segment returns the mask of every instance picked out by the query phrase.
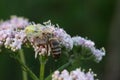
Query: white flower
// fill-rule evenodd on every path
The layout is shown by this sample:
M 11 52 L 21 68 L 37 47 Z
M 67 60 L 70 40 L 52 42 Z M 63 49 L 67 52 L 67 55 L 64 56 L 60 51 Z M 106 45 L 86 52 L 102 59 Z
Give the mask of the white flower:
M 21 41 L 17 39 L 13 39 L 12 45 L 11 43 L 10 46 L 13 51 L 20 49 L 21 49 L 22 42 Z
M 70 35 L 65 32 L 62 28 L 56 27 L 54 31 L 54 35 L 60 40 L 62 45 L 64 46 L 68 49 L 72 49 L 73 47 L 73 41 Z
M 94 46 L 95 44 L 93 41 L 89 40 L 86 39 L 79 36 L 75 36 L 77 37 L 72 37 L 73 42 L 75 46 L 79 46 L 77 45 L 82 46 L 89 47 L 89 48 Z
M 93 54 L 96 58 L 97 63 L 98 62 L 101 61 L 103 56 L 105 56 L 105 50 L 103 48 L 101 49 L 100 50 L 93 47 L 92 49 L 91 47 L 91 50 Z
M 59 71 L 55 71 L 54 74 L 53 76 L 52 74 L 53 79 L 51 80 L 57 80 L 59 77 L 59 73 L 60 75 Z
M 81 80 L 79 79 L 83 80 L 87 80 L 86 79 L 85 73 L 80 70 L 82 69 L 77 69 L 73 71 L 69 74 L 72 76 L 73 76 L 73 80 L 75 79 L 76 80 Z
M 90 49 L 90 50 L 95 57 L 97 62 L 101 61 L 103 56 L 105 56 L 105 52 L 102 48 L 101 50 L 95 48 L 95 43 L 93 41 L 89 40 L 86 39 L 79 36 L 75 36 L 77 37 L 72 37 L 73 42 L 75 46 L 80 46 Z
M 72 70 L 74 71 L 69 72 L 66 70 L 64 70 L 60 73 L 59 71 L 55 71 L 52 76 L 52 80 L 95 80 L 94 76 L 96 76 L 90 69 L 89 72 L 86 73 L 80 69 L 75 69 L 77 70 Z
M 1 22 L 0 25 L 0 34 L 1 38 L 0 36 L 0 41 L 3 46 L 4 44 L 6 48 L 9 48 L 14 51 L 20 49 L 21 49 L 22 44 L 24 44 L 24 43 L 26 39 L 25 40 L 26 36 L 26 35 L 24 31 L 25 26 L 29 24 L 27 19 L 21 18 L 23 17 L 19 17 L 13 16 L 15 17 L 11 17 L 11 19 L 4 22 Z
M 89 40 L 85 40 L 84 46 L 86 47 L 90 47 L 89 48 L 94 46 L 95 44 L 93 41 Z
M 73 42 L 75 46 L 80 46 L 84 44 L 85 43 L 85 39 L 79 36 L 75 36 L 77 37 L 72 37 Z
M 6 37 L 6 42 L 3 44 L 7 47 L 5 48 L 9 47 L 9 44 L 11 44 L 12 40 L 9 36 L 7 39 Z
M 14 26 L 16 27 L 14 28 L 22 28 L 23 29 L 24 28 L 29 24 L 28 19 L 22 18 L 24 17 L 11 16 L 10 23 Z

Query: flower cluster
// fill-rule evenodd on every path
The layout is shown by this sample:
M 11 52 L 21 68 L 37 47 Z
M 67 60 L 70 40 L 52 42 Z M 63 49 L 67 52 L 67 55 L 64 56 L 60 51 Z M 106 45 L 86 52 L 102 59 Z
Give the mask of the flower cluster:
M 51 55 L 55 58 L 58 58 L 60 55 L 62 51 L 61 49 L 63 49 L 62 47 L 66 48 L 66 52 L 74 53 L 78 51 L 77 50 L 79 47 L 81 51 L 81 53 L 78 52 L 80 58 L 86 59 L 86 55 L 88 60 L 89 59 L 94 58 L 97 62 L 101 61 L 103 56 L 105 56 L 105 51 L 102 47 L 102 49 L 98 49 L 95 47 L 95 43 L 93 41 L 77 36 L 71 37 L 65 30 L 61 28 L 57 25 L 53 25 L 50 21 L 45 22 L 42 24 L 29 23 L 28 19 L 22 17 L 12 16 L 10 19 L 10 20 L 0 22 L 0 46 L 10 49 L 13 51 L 16 51 L 21 49 L 23 44 L 25 43 L 26 44 L 31 45 L 35 52 L 35 58 L 37 58 L 39 54 L 40 58 L 40 65 L 41 63 L 40 76 L 41 80 L 44 80 L 44 66 L 46 62 L 47 58 L 42 56 L 47 56 L 47 57 Z M 96 80 L 95 78 L 96 74 L 94 74 L 91 70 L 91 69 L 87 72 L 79 68 L 70 72 L 66 70 L 61 71 L 63 72 L 58 71 L 58 70 L 54 72 L 52 76 L 52 80 Z M 30 71 L 29 68 L 26 68 L 28 66 L 24 66 L 25 64 L 23 59 L 23 63 L 21 60 L 20 63 L 26 70 L 28 70 L 28 71 L 34 80 L 38 80 L 36 76 Z M 74 63 L 73 57 L 71 61 L 71 64 Z M 19 58 L 15 58 L 15 59 L 19 59 L 18 61 L 18 63 L 20 59 Z M 70 51 L 74 49 L 76 50 L 76 51 Z M 20 55 L 22 59 L 24 57 Z M 63 65 L 63 66 L 64 68 L 67 67 Z M 76 57 L 75 55 L 75 57 L 74 60 Z M 14 57 L 16 57 L 15 55 Z M 78 56 L 77 58 L 79 58 Z M 75 47 L 76 46 L 78 47 Z M 71 57 L 71 54 L 70 55 Z
M 35 59 L 39 53 L 39 55 L 44 55 L 42 56 L 46 55 L 49 56 L 52 50 L 51 51 L 51 46 L 53 46 L 53 50 L 55 46 L 56 47 L 58 48 L 54 50 L 55 52 L 57 49 L 57 53 L 59 49 L 59 52 L 61 52 L 61 50 L 60 45 L 64 46 L 68 49 L 72 49 L 73 45 L 73 42 L 71 36 L 67 34 L 64 30 L 58 27 L 55 27 L 55 25 L 52 25 L 50 21 L 47 22 L 45 22 L 44 25 L 40 24 L 36 24 L 30 25 L 27 27 L 26 27 L 25 31 L 27 35 L 28 39 L 32 45 L 35 51 Z M 52 56 L 57 56 L 57 54 L 59 55 L 58 53 L 54 55 Z M 52 44 L 51 42 L 52 40 Z
M 1 22 L 0 25 L 0 45 L 2 46 L 3 45 L 7 48 L 9 48 L 14 51 L 20 49 L 21 49 L 21 45 L 25 42 L 25 39 L 26 35 L 24 31 L 25 25 L 26 27 L 29 23 L 28 20 L 21 17 L 12 16 L 11 19 L 4 22 Z
M 58 38 L 60 39 L 58 40 L 60 40 L 62 45 L 66 47 L 67 49 L 72 50 L 73 46 L 73 41 L 70 35 L 65 32 L 62 28 L 56 27 L 54 31 L 54 35 Z
M 95 48 L 95 43 L 93 41 L 89 40 L 86 39 L 79 36 L 72 37 L 68 34 L 67 34 L 65 30 L 61 28 L 57 25 L 52 25 L 50 21 L 46 22 L 42 25 L 43 24 L 29 24 L 28 20 L 24 18 L 20 17 L 12 16 L 11 19 L 3 22 L 1 20 L 0 27 L 0 46 L 4 45 L 7 48 L 9 48 L 13 50 L 14 51 L 20 49 L 21 49 L 21 45 L 27 40 L 31 43 L 35 51 L 35 56 L 36 58 L 38 54 L 41 55 L 46 55 L 47 52 L 47 55 L 50 55 L 51 49 L 50 45 L 48 45 L 47 40 L 48 36 L 50 38 L 54 38 L 56 42 L 57 43 L 63 46 L 68 50 L 72 50 L 73 48 L 73 46 L 82 46 L 90 49 L 92 54 L 95 56 L 97 61 L 100 61 L 105 54 L 105 52 L 102 48 L 101 50 Z M 27 26 L 31 26 L 32 27 L 27 27 Z M 43 34 L 44 32 L 44 36 Z
M 55 71 L 52 76 L 52 80 L 95 80 L 95 78 L 93 78 L 97 75 L 95 74 L 91 71 L 91 68 L 86 74 L 84 70 L 83 72 L 82 70 L 78 68 L 78 69 L 71 71 L 70 74 L 67 70 L 63 70 L 60 74 L 60 71 Z
M 73 42 L 75 46 L 80 46 L 90 49 L 91 53 L 95 56 L 97 62 L 98 60 L 98 62 L 101 61 L 103 56 L 105 56 L 105 51 L 102 47 L 100 50 L 95 48 L 95 43 L 93 41 L 89 40 L 86 39 L 79 36 L 75 36 L 77 37 L 72 37 Z
M 60 25 L 55 25 L 57 26 L 56 28 L 54 24 L 53 26 L 51 23 L 51 21 L 49 21 L 44 23 L 46 27 L 52 30 L 54 36 L 59 39 L 61 45 L 62 45 L 66 48 L 72 50 L 73 46 L 73 41 L 70 35 L 63 29 L 58 26 Z

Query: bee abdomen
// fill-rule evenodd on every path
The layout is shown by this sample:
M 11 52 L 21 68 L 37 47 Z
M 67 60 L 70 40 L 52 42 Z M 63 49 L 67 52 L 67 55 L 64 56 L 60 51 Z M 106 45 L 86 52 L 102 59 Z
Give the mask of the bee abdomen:
M 61 48 L 58 40 L 53 38 L 53 39 L 50 40 L 50 43 L 52 55 L 54 58 L 59 58 L 59 57 L 61 53 Z
M 54 58 L 59 58 L 59 57 L 61 53 L 61 48 L 59 47 L 55 48 L 52 48 L 51 51 Z

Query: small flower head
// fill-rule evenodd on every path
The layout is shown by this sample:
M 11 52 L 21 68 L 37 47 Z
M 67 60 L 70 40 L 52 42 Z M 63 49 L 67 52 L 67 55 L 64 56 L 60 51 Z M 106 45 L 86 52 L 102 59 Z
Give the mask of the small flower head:
M 77 70 L 74 70 L 70 72 L 69 72 L 66 70 L 64 70 L 60 73 L 59 71 L 55 71 L 52 76 L 52 80 L 95 80 L 95 78 L 93 78 L 97 75 L 95 74 L 90 70 L 86 73 L 80 69 L 75 69 Z
M 103 56 L 105 56 L 105 50 L 101 49 L 101 50 L 95 48 L 95 43 L 93 41 L 89 40 L 86 39 L 79 36 L 75 36 L 77 37 L 72 37 L 73 42 L 75 46 L 81 46 L 86 48 L 90 50 L 93 56 L 94 55 L 95 56 L 95 60 L 98 62 L 101 61 Z
M 60 39 L 58 40 L 60 40 L 62 45 L 66 47 L 68 49 L 72 50 L 73 46 L 73 41 L 70 35 L 65 32 L 62 28 L 56 27 L 54 31 L 54 35 L 58 38 Z
M 27 19 L 21 18 L 23 17 L 19 17 L 13 16 L 15 17 L 11 17 L 11 19 L 4 22 L 1 22 L 0 25 L 0 34 L 1 38 L 0 36 L 0 41 L 6 48 L 10 48 L 11 50 L 15 51 L 19 49 L 21 49 L 22 44 L 24 43 L 26 39 L 25 40 L 26 36 L 26 35 L 24 31 L 25 26 L 29 24 Z
M 22 17 L 12 16 L 11 17 L 11 18 L 9 22 L 14 26 L 16 27 L 14 28 L 18 28 L 23 29 L 29 24 L 28 19 Z
M 79 36 L 75 36 L 77 37 L 72 37 L 73 42 L 75 46 L 82 46 L 90 48 L 94 46 L 95 44 L 93 41 L 89 40 L 86 39 Z
M 93 47 L 92 49 L 91 47 L 91 50 L 93 54 L 96 58 L 97 63 L 98 62 L 101 61 L 103 56 L 105 56 L 105 52 L 104 48 L 101 48 L 100 50 Z

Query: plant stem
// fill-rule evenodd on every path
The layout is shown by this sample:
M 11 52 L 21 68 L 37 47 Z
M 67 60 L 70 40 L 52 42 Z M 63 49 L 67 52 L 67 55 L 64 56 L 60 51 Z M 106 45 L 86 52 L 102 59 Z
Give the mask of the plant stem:
M 16 59 L 24 70 L 25 71 L 28 73 L 33 80 L 39 80 L 37 76 L 24 64 L 23 65 L 22 61 L 16 56 L 12 58 Z
M 39 78 L 40 80 L 44 80 L 44 73 L 46 61 L 46 58 L 44 56 L 40 56 L 40 60 L 39 58 L 40 62 L 40 74 Z
M 71 65 L 71 61 L 67 62 L 67 63 L 63 65 L 59 68 L 57 70 L 61 71 Z M 52 73 L 44 80 L 51 80 L 52 76 L 53 73 Z
M 26 64 L 24 54 L 23 50 L 21 50 L 23 49 L 19 50 L 19 53 L 21 61 L 23 64 Z M 27 71 L 26 73 L 23 69 L 22 72 L 22 80 L 28 80 L 27 75 Z
M 44 78 L 44 69 L 45 65 L 42 63 L 41 62 L 40 73 L 40 80 L 43 80 Z

